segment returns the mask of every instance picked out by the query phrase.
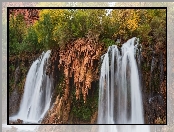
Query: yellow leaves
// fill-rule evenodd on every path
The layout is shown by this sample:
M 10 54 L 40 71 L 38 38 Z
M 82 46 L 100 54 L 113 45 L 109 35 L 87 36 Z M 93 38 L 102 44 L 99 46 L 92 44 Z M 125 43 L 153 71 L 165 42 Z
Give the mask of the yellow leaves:
M 58 42 L 61 39 L 60 36 L 62 37 L 63 35 L 62 36 L 60 35 L 62 31 L 66 25 L 68 17 L 69 17 L 68 10 L 66 9 L 44 9 L 39 12 L 39 21 L 36 22 L 33 26 L 36 31 L 38 38 L 38 42 L 40 43 L 45 41 L 46 40 L 47 40 L 51 43 L 52 43 L 51 41 L 53 40 Z M 46 37 L 46 36 L 49 36 L 48 40 Z
M 139 14 L 135 12 L 137 11 L 133 10 L 127 10 L 127 17 L 125 19 L 125 25 L 131 32 L 135 31 L 138 27 L 139 21 Z
M 112 23 L 116 23 L 119 24 L 119 31 L 118 31 L 119 33 L 118 34 L 122 35 L 130 31 L 131 32 L 133 32 L 138 29 L 140 21 L 140 10 L 127 9 L 123 9 L 121 10 L 114 10 L 112 11 L 112 15 L 111 19 L 110 19 Z
M 65 14 L 65 12 L 68 10 L 62 9 L 57 9 L 59 10 L 51 9 L 44 9 L 42 10 L 41 10 L 39 14 L 40 20 L 41 21 L 45 20 L 44 19 L 44 15 L 49 14 L 50 17 L 52 22 L 60 22 L 60 20 L 64 18 Z
M 39 13 L 39 17 L 40 21 L 43 21 L 44 19 L 44 15 L 49 13 L 49 9 L 43 9 L 45 10 L 41 10 Z
M 122 35 L 126 34 L 125 33 L 125 30 L 121 30 L 123 29 L 119 30 L 119 34 Z
M 110 20 L 111 24 L 114 24 L 116 20 L 117 19 L 112 17 Z
M 40 43 L 42 39 L 42 35 L 41 35 L 39 30 L 37 29 L 41 28 L 39 26 L 39 22 L 37 20 L 33 25 L 33 29 L 34 29 L 38 37 L 38 42 Z
M 49 40 L 51 44 L 52 43 L 55 42 L 56 44 L 62 42 L 66 42 L 72 38 L 75 39 L 73 38 L 83 37 L 90 28 L 93 32 L 100 32 L 101 34 L 100 33 L 101 38 L 114 38 L 120 35 L 126 36 L 126 39 L 130 37 L 134 36 L 140 33 L 142 33 L 141 37 L 146 38 L 148 38 L 143 36 L 148 36 L 148 34 L 151 30 L 152 26 L 155 30 L 156 27 L 153 26 L 153 23 L 157 25 L 157 21 L 161 26 L 165 25 L 165 16 L 163 15 L 165 11 L 152 10 L 142 9 L 113 9 L 109 15 L 106 15 L 106 10 L 92 9 L 80 9 L 76 10 L 60 9 L 44 9 L 39 11 L 39 19 L 33 26 L 36 31 L 38 38 L 39 44 L 43 39 L 43 43 L 47 38 L 44 37 L 49 36 L 48 42 Z M 160 35 L 156 29 L 154 33 L 157 37 Z M 158 15 L 158 20 L 157 18 L 156 20 L 154 15 Z M 147 26 L 147 30 L 146 29 L 146 23 L 151 26 L 149 26 Z M 143 32 L 145 31 L 147 31 L 148 32 L 144 33 Z
M 130 28 L 130 31 L 133 31 L 137 29 L 138 27 L 138 23 L 137 19 L 129 19 L 127 22 L 127 26 L 129 30 Z

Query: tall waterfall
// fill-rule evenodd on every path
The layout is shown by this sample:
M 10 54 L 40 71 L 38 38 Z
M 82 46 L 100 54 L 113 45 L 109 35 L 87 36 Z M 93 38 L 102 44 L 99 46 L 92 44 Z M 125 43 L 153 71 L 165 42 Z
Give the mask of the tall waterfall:
M 24 92 L 23 97 L 21 101 L 20 108 L 18 114 L 10 118 L 12 120 L 20 119 L 27 123 L 39 123 L 42 119 L 49 108 L 50 106 L 52 91 L 52 78 L 46 75 L 46 68 L 48 61 L 47 61 L 50 55 L 51 51 L 49 49 L 46 53 L 42 53 L 42 55 L 35 61 L 34 61 L 29 70 L 27 76 L 25 84 Z
M 138 59 L 136 62 L 137 53 L 139 52 L 135 52 L 140 49 L 136 47 L 140 44 L 138 44 L 137 38 L 134 37 L 122 45 L 121 50 L 118 49 L 116 45 L 113 45 L 109 47 L 107 53 L 106 53 L 101 57 L 102 61 L 99 86 L 100 87 L 99 92 L 99 96 L 98 119 L 98 123 L 101 124 L 144 124 L 143 111 L 142 97 L 141 92 L 141 87 L 139 74 L 138 65 L 137 67 Z M 114 131 L 117 128 L 113 127 L 112 130 Z

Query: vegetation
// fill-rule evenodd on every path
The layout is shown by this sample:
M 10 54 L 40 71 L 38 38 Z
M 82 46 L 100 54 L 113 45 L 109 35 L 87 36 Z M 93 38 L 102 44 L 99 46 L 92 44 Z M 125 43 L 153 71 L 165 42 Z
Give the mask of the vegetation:
M 137 37 L 140 38 L 144 52 L 141 53 L 144 58 L 144 62 L 142 62 L 142 73 L 144 77 L 145 86 L 147 91 L 150 92 L 150 81 L 152 82 L 151 87 L 155 91 L 159 91 L 156 89 L 161 84 L 159 79 L 160 75 L 159 68 L 157 68 L 153 71 L 154 77 L 152 81 L 149 79 L 151 67 L 152 53 L 154 48 L 157 52 L 159 48 L 164 49 L 166 44 L 166 9 L 114 9 L 108 14 L 107 10 L 101 9 L 44 9 L 39 11 L 39 20 L 35 22 L 32 25 L 28 25 L 25 20 L 23 15 L 19 14 L 20 15 L 10 17 L 9 26 L 9 45 L 10 57 L 16 56 L 16 58 L 27 52 L 35 53 L 50 49 L 56 49 L 63 48 L 78 38 L 89 37 L 89 33 L 93 32 L 92 33 L 92 38 L 98 38 L 99 44 L 104 44 L 105 49 L 109 46 L 115 44 L 122 44 L 129 39 L 133 37 Z M 75 94 L 71 91 L 72 100 L 73 100 L 71 112 L 72 116 L 76 119 L 80 119 L 85 122 L 89 122 L 92 115 L 96 112 L 97 108 L 98 95 L 98 91 L 95 92 L 93 97 L 87 99 L 85 104 L 82 97 L 78 100 L 75 99 Z M 14 79 L 12 75 L 14 72 L 17 66 L 20 66 L 21 72 L 21 76 L 20 81 L 17 86 L 22 93 L 26 73 L 28 69 L 22 67 L 28 67 L 29 69 L 30 64 L 21 58 L 15 61 L 22 60 L 16 64 L 16 62 L 11 63 L 9 76 L 10 80 L 10 84 L 11 92 L 14 88 Z M 56 89 L 56 93 L 62 96 L 64 91 L 62 90 L 64 77 L 62 77 L 59 83 L 55 84 Z M 121 43 L 116 43 L 117 38 L 121 38 Z M 157 59 L 160 56 L 156 56 Z
M 110 45 L 120 36 L 123 42 L 132 37 L 139 37 L 141 42 L 145 42 L 149 45 L 160 42 L 160 43 L 165 44 L 166 38 L 166 9 L 113 9 L 108 15 L 107 10 L 101 9 L 44 9 L 39 12 L 39 20 L 34 23 L 33 25 L 29 26 L 25 23 L 23 15 L 14 16 L 10 17 L 9 30 L 9 42 L 10 54 L 19 54 L 24 51 L 31 51 L 44 50 L 61 47 L 62 48 L 69 42 L 78 38 L 86 37 L 87 33 L 90 31 L 95 35 L 99 37 L 99 41 L 106 43 L 106 47 Z
M 88 122 L 88 123 L 90 122 L 93 115 L 97 110 L 98 106 L 98 101 L 99 87 L 98 84 L 96 89 L 98 90 L 95 90 L 94 88 L 93 92 L 94 93 L 90 95 L 90 98 L 87 98 L 87 100 L 85 104 L 84 102 L 82 94 L 79 100 L 76 100 L 75 95 L 75 91 L 73 92 L 71 96 L 72 96 L 73 99 L 72 104 L 72 109 L 71 113 L 73 117 L 73 122 L 78 121 Z

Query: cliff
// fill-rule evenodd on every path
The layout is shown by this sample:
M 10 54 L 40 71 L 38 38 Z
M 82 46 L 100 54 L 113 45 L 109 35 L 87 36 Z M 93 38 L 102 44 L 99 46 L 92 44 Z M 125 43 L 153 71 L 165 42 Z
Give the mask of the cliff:
M 97 83 L 99 78 L 99 62 L 103 49 L 103 47 L 94 40 L 89 38 L 83 38 L 75 41 L 65 47 L 65 49 L 59 50 L 53 50 L 50 59 L 50 65 L 48 70 L 48 74 L 52 74 L 54 76 L 55 82 L 59 83 L 61 83 L 58 87 L 59 91 L 63 91 L 58 93 L 60 94 L 56 97 L 56 100 L 53 107 L 48 113 L 48 114 L 42 123 L 46 123 L 44 124 L 50 123 L 50 124 L 54 123 L 58 124 L 59 123 L 66 123 L 70 122 L 69 119 L 69 113 L 73 113 L 72 108 L 73 110 L 73 107 L 78 107 L 78 104 L 77 106 L 72 102 L 75 101 L 80 102 L 80 101 L 84 102 L 80 105 L 82 105 L 88 101 L 89 103 L 88 95 L 90 99 L 95 93 L 98 89 Z M 90 116 L 95 115 L 96 111 L 92 111 Z M 93 105 L 98 105 L 94 102 L 90 102 L 90 103 L 94 103 Z M 60 81 L 60 79 L 63 75 L 63 80 Z M 54 84 L 57 85 L 56 83 Z

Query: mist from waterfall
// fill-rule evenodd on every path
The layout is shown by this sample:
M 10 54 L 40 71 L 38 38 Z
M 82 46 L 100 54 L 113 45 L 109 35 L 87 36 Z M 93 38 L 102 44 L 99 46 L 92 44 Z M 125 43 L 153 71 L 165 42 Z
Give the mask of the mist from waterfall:
M 46 75 L 46 69 L 48 62 L 49 57 L 51 52 L 49 49 L 46 53 L 43 52 L 41 56 L 37 59 L 34 61 L 29 70 L 27 76 L 24 89 L 24 93 L 21 102 L 19 111 L 16 116 L 10 117 L 10 120 L 16 120 L 18 119 L 23 120 L 24 123 L 40 123 L 42 119 L 46 113 L 49 108 L 50 108 L 50 104 L 52 95 L 52 80 L 51 76 Z

